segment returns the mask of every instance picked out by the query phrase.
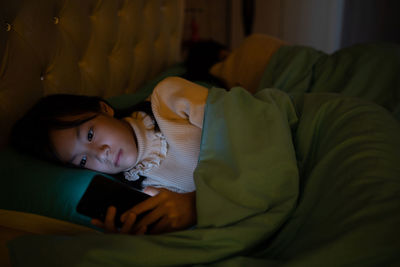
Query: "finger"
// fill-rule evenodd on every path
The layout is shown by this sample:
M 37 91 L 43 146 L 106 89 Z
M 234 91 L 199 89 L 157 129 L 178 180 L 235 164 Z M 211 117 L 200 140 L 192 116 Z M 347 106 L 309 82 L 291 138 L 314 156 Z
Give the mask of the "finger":
M 146 211 L 152 210 L 158 206 L 165 201 L 165 200 L 168 196 L 166 191 L 165 193 L 163 189 L 160 189 L 159 193 L 158 194 L 143 201 L 133 207 L 132 210 L 137 215 L 142 213 Z
M 166 213 L 166 210 L 161 207 L 157 207 L 157 208 L 147 214 L 142 218 L 135 224 L 134 229 L 135 231 L 139 231 L 140 229 L 145 227 L 145 228 L 149 229 L 149 226 L 154 224 L 159 221 L 164 217 L 167 217 L 165 213 Z
M 105 230 L 109 232 L 115 232 L 117 231 L 114 223 L 116 212 L 116 208 L 113 206 L 109 206 L 107 210 L 107 211 L 104 224 Z
M 120 231 L 120 233 L 125 234 L 130 233 L 133 225 L 135 223 L 136 219 L 136 214 L 130 212 Z
M 133 230 L 132 233 L 136 235 L 142 235 L 146 234 L 147 230 L 147 227 L 143 226 L 145 227 L 142 227 L 136 230 Z
M 169 221 L 167 217 L 163 217 L 163 218 L 150 227 L 149 232 L 147 233 L 152 234 L 158 234 L 170 232 L 173 230 L 170 226 L 170 225 Z
M 91 225 L 92 223 L 95 227 L 104 228 L 104 223 L 97 219 L 92 219 L 91 221 Z
M 159 194 L 157 195 L 149 198 L 136 205 L 135 206 L 124 213 L 122 214 L 121 218 L 120 218 L 122 222 L 124 222 L 129 213 L 132 212 L 138 215 L 142 213 L 153 209 L 163 202 L 164 197 L 163 194 Z

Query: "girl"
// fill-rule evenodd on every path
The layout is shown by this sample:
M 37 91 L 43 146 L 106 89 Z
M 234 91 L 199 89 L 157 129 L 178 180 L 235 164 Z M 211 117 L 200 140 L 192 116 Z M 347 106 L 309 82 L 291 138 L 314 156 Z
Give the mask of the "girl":
M 209 92 L 206 88 L 177 77 L 169 77 L 160 82 L 155 88 L 150 98 L 150 103 L 141 103 L 140 111 L 132 112 L 125 110 L 116 110 L 103 99 L 95 97 L 72 95 L 51 95 L 43 98 L 13 127 L 12 142 L 17 149 L 30 153 L 35 156 L 70 166 L 85 168 L 109 174 L 123 174 L 126 179 L 145 187 L 143 191 L 153 196 L 124 213 L 120 218 L 124 225 L 118 231 L 114 225 L 115 207 L 109 207 L 104 223 L 94 219 L 92 223 L 110 232 L 131 233 L 136 234 L 169 232 L 190 227 L 196 223 L 194 171 L 197 165 L 205 104 Z M 139 222 L 135 224 L 136 216 L 148 212 Z M 150 224 L 152 231 L 147 231 Z

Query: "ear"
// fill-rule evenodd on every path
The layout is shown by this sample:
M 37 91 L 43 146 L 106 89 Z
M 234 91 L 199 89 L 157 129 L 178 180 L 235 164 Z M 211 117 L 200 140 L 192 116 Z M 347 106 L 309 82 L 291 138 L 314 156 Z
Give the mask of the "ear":
M 101 101 L 99 102 L 102 113 L 112 116 L 114 116 L 115 111 L 114 110 L 111 106 L 103 101 Z

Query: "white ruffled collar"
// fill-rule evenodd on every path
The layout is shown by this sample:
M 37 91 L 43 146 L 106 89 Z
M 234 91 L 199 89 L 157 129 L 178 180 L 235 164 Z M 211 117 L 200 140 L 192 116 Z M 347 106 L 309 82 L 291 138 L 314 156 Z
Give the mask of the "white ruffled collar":
M 135 166 L 131 169 L 125 172 L 124 173 L 125 179 L 132 181 L 139 179 L 140 175 L 145 176 L 147 172 L 154 168 L 159 166 L 162 161 L 166 157 L 168 146 L 165 136 L 160 132 L 154 130 L 154 122 L 152 118 L 144 112 L 134 112 L 132 116 L 124 119 L 129 123 L 135 132 L 138 149 L 138 157 Z

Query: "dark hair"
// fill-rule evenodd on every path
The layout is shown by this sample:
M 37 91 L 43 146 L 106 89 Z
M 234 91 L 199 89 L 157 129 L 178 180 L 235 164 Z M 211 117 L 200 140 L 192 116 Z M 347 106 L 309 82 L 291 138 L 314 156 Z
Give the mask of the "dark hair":
M 103 101 L 112 107 L 107 101 L 99 97 L 94 96 L 63 94 L 56 94 L 43 97 L 15 124 L 11 132 L 11 145 L 20 152 L 26 153 L 38 158 L 56 163 L 61 163 L 56 155 L 50 141 L 49 134 L 50 130 L 65 129 L 76 127 L 94 118 L 101 113 L 101 107 L 100 102 Z M 138 104 L 124 109 L 115 109 L 115 118 L 122 118 L 128 116 L 135 111 L 143 111 L 150 115 L 155 121 L 150 102 L 142 102 Z M 89 115 L 86 117 L 74 120 L 64 120 L 65 116 L 72 116 L 85 114 L 86 113 L 94 113 L 97 115 Z M 131 185 L 139 187 L 137 182 L 133 182 Z M 158 130 L 157 123 L 154 127 Z M 140 185 L 143 179 L 139 180 Z
M 63 117 L 68 116 L 80 115 L 87 113 L 101 113 L 100 101 L 105 101 L 98 97 L 91 96 L 60 94 L 56 94 L 43 97 L 14 125 L 11 134 L 11 144 L 19 151 L 30 154 L 41 159 L 49 160 L 55 162 L 60 162 L 54 153 L 49 140 L 49 131 L 55 129 L 65 129 L 78 126 L 89 120 L 94 118 L 94 116 L 89 116 L 86 118 L 75 120 L 62 120 Z

